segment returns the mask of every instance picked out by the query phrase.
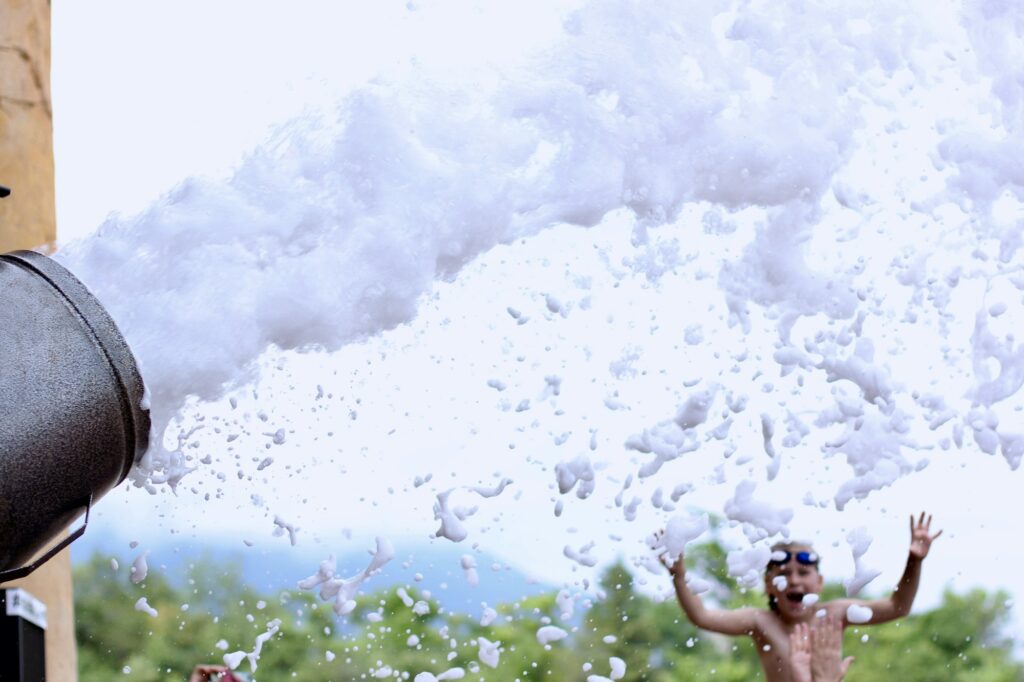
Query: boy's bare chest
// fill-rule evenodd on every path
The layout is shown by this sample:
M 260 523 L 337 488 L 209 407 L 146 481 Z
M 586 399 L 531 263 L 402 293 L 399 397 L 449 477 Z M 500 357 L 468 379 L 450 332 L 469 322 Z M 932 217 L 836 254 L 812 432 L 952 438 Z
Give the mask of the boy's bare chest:
M 766 682 L 790 682 L 791 678 L 789 662 L 789 631 L 784 625 L 772 618 L 770 622 L 761 623 L 762 627 L 757 632 L 753 633 L 753 640 L 763 667 Z
M 789 637 L 795 625 L 782 622 L 774 613 L 766 611 L 761 613 L 757 623 L 758 627 L 752 635 L 753 640 L 762 664 L 765 676 L 766 682 L 790 682 L 792 678 L 789 660 Z M 822 604 L 823 609 L 831 609 L 831 604 Z

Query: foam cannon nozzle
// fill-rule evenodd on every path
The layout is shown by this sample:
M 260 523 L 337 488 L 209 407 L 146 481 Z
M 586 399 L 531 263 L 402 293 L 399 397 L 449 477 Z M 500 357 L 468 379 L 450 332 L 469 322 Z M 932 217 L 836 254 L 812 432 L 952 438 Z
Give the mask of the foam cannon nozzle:
M 109 315 L 81 282 L 55 261 L 36 252 L 20 251 L 0 255 L 0 583 L 25 576 L 83 534 L 92 504 L 124 479 L 148 445 L 149 415 L 143 404 L 144 386 L 131 351 Z M 38 553 L 84 512 L 82 525 L 37 557 Z

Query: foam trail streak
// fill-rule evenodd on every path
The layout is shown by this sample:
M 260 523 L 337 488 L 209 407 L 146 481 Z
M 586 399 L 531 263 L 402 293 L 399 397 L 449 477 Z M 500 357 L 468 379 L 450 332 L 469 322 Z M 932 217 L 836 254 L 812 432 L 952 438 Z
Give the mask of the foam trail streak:
M 801 243 L 819 218 L 815 207 L 848 155 L 861 104 L 848 90 L 865 68 L 896 69 L 902 62 L 882 40 L 867 44 L 849 21 L 867 9 L 750 9 L 723 32 L 719 18 L 733 3 L 645 3 L 642 7 L 600 0 L 569 16 L 560 42 L 518 67 L 468 84 L 448 85 L 417 68 L 404 81 L 371 83 L 347 96 L 331 117 L 306 116 L 286 124 L 264 145 L 251 152 L 227 181 L 188 179 L 139 216 L 110 218 L 90 239 L 68 246 L 59 256 L 106 304 L 140 361 L 151 395 L 156 445 L 132 476 L 138 484 L 176 483 L 189 468 L 179 450 L 161 447 L 163 431 L 189 395 L 211 401 L 251 378 L 265 348 L 333 350 L 414 318 L 418 300 L 438 277 L 451 277 L 479 253 L 559 223 L 594 225 L 612 210 L 625 207 L 637 214 L 639 241 L 647 228 L 672 220 L 687 202 L 706 201 L 730 210 L 747 206 L 780 207 L 771 224 L 775 236 Z M 775 286 L 766 305 L 784 301 L 798 285 L 821 283 L 795 252 L 785 266 L 791 281 Z M 905 48 L 920 39 L 903 7 L 871 5 L 873 15 L 890 15 Z M 723 284 L 743 315 L 743 299 L 772 273 L 741 281 L 727 273 Z M 830 301 L 803 302 L 798 314 L 852 315 L 851 306 Z M 856 53 L 856 60 L 818 58 L 822 49 Z M 771 97 L 758 91 L 769 80 Z

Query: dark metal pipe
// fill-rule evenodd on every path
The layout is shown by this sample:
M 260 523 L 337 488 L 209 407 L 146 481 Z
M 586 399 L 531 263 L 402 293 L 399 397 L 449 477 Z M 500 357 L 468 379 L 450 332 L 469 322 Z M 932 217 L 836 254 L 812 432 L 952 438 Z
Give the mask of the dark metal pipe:
M 148 446 L 149 414 L 143 404 L 144 386 L 130 349 L 103 307 L 71 273 L 50 258 L 34 252 L 21 251 L 0 255 L 0 583 L 26 575 L 81 534 L 84 525 L 32 564 L 25 564 L 82 513 L 87 515 L 92 503 L 122 481 Z

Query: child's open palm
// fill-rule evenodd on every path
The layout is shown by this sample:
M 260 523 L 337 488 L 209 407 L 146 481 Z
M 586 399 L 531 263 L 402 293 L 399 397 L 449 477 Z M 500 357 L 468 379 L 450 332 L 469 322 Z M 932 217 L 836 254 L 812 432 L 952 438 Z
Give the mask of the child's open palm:
M 910 518 L 911 536 L 910 554 L 918 559 L 923 559 L 928 555 L 932 542 L 942 534 L 941 530 L 933 535 L 930 534 L 930 527 L 933 517 L 922 512 L 919 519 L 916 522 L 912 514 Z

